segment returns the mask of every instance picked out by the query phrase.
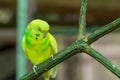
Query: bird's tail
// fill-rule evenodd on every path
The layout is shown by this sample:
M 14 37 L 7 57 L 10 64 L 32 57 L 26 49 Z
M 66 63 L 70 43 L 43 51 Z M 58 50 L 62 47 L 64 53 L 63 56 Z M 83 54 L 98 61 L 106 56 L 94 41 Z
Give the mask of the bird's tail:
M 50 78 L 55 79 L 57 74 L 57 70 L 55 66 L 54 68 L 50 69 L 50 70 L 43 74 L 45 80 L 50 80 Z

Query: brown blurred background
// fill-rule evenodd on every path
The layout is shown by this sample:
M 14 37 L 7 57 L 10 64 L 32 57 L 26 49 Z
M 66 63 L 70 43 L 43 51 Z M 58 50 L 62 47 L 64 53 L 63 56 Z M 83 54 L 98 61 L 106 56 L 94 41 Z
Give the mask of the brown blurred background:
M 79 13 L 80 5 L 80 0 L 28 0 L 27 11 L 27 16 L 28 22 L 32 20 L 37 18 L 46 20 L 50 25 L 51 30 L 49 31 L 54 35 L 57 40 L 59 49 L 59 51 L 70 45 L 71 43 L 77 39 L 77 34 Z M 0 0 L 0 80 L 15 80 L 16 72 L 16 35 L 17 37 L 16 31 L 17 5 L 18 5 L 16 0 Z M 85 54 L 78 54 L 58 65 L 58 73 L 57 80 L 119 80 L 117 77 L 105 68 L 99 63 L 87 55 Z M 100 27 L 114 20 L 119 17 L 120 17 L 120 0 L 88 0 L 87 21 L 87 33 L 88 35 L 95 30 Z M 93 47 L 109 59 L 120 69 L 120 62 L 119 64 L 120 58 L 120 33 L 119 31 L 115 31 L 105 36 L 99 40 L 92 44 Z M 31 66 L 30 62 L 27 66 Z

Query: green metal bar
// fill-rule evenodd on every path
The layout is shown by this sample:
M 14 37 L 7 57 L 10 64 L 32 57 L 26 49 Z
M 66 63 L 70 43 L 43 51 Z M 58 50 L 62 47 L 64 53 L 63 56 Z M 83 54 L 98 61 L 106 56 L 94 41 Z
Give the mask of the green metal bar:
M 27 0 L 17 0 L 17 39 L 16 43 L 17 41 L 16 45 L 17 43 L 16 50 L 17 48 L 16 61 L 16 80 L 19 80 L 21 76 L 25 74 L 26 72 L 26 61 L 23 54 L 22 47 L 21 43 L 23 34 L 24 33 L 24 29 L 26 25 L 27 21 Z

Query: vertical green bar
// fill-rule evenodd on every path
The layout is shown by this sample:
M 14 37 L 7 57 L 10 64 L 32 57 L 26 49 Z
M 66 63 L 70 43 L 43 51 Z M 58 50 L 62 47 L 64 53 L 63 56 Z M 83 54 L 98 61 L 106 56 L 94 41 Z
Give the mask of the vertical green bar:
M 20 77 L 26 73 L 26 60 L 25 60 L 22 48 L 22 44 L 21 44 L 24 31 L 24 29 L 27 23 L 27 0 L 17 0 L 17 38 L 16 45 L 17 43 L 16 50 L 17 48 L 16 61 L 16 80 L 19 80 Z

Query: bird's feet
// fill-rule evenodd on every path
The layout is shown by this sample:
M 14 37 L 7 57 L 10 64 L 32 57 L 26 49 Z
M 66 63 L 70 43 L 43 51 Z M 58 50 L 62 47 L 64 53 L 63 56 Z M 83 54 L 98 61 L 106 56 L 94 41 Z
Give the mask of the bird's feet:
M 34 73 L 37 75 L 38 75 L 37 70 L 37 66 L 35 65 L 34 64 L 33 69 Z
M 50 56 L 54 61 L 55 59 L 53 55 Z

